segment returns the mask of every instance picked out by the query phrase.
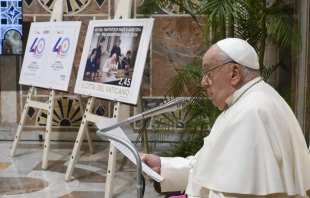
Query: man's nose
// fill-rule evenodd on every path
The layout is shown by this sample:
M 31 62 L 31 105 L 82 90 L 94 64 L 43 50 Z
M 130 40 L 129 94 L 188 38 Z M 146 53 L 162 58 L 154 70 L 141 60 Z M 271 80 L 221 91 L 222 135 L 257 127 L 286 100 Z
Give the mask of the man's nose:
M 208 87 L 209 85 L 207 80 L 204 76 L 201 81 L 201 86 L 204 87 Z

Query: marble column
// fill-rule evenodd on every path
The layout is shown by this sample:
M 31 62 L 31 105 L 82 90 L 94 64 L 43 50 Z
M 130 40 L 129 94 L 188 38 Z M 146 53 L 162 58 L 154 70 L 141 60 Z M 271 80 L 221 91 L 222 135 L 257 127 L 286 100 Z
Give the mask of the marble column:
M 309 83 L 307 77 L 308 77 L 307 73 L 308 67 L 308 58 L 309 26 L 309 9 L 310 3 L 308 1 L 300 0 L 297 7 L 298 12 L 299 24 L 301 39 L 301 46 L 298 54 L 297 63 L 295 83 L 296 88 L 295 107 L 295 113 L 302 129 L 304 133 L 307 142 L 309 145 L 309 129 L 306 125 L 307 120 L 310 115 L 307 111 L 309 104 L 307 106 L 307 95 L 308 88 L 307 84 Z

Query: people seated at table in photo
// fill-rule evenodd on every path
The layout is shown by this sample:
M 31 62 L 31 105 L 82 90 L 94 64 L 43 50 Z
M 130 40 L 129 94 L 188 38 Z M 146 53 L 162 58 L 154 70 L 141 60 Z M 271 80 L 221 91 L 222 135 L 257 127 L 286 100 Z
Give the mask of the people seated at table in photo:
M 120 49 L 121 40 L 118 40 L 115 46 L 114 45 L 110 53 L 110 56 L 111 58 L 114 53 L 115 55 L 116 53 L 118 60 L 121 55 L 121 47 Z
M 102 68 L 105 62 L 108 58 L 109 54 L 107 50 L 106 51 L 106 46 L 105 39 L 103 36 L 100 40 L 100 42 L 96 49 L 96 63 L 100 69 Z
M 91 76 L 91 74 L 97 72 L 98 70 L 98 65 L 97 65 L 95 57 L 96 57 L 96 49 L 94 48 L 91 52 L 91 54 L 89 58 L 87 60 L 85 69 L 84 74 L 86 76 Z
M 121 40 L 118 40 L 116 43 L 116 45 L 114 45 L 110 53 L 110 57 L 114 54 L 116 54 L 117 58 L 116 62 L 118 63 L 116 63 L 118 66 L 119 68 L 120 66 L 121 50 L 120 46 L 121 42 Z
M 130 65 L 131 52 L 129 49 L 126 54 L 126 57 L 123 58 L 121 62 L 121 69 L 127 69 L 131 66 Z
M 119 59 L 120 64 L 125 57 L 125 54 L 124 56 L 123 52 L 119 58 Z M 119 69 L 121 69 L 121 66 L 119 66 Z
M 108 58 L 103 67 L 101 71 L 104 72 L 108 72 L 108 73 L 112 71 L 116 71 L 117 69 L 117 58 L 116 54 L 114 54 L 109 58 Z

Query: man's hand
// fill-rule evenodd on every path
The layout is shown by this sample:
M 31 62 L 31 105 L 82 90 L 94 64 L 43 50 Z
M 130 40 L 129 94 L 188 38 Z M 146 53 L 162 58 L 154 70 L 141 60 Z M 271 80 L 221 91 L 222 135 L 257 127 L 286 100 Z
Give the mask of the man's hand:
M 160 157 L 152 154 L 148 154 L 140 153 L 141 161 L 142 161 L 146 164 L 152 169 L 159 174 L 160 174 L 161 164 L 161 162 Z

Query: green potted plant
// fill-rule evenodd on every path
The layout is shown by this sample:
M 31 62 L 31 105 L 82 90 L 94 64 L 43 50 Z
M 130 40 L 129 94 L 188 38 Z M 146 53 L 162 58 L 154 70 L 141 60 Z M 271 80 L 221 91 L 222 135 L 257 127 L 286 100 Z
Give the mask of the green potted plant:
M 203 32 L 204 39 L 203 45 L 211 45 L 222 39 L 229 37 L 237 37 L 248 41 L 255 49 L 258 53 L 261 72 L 264 79 L 266 79 L 279 67 L 279 63 L 268 68 L 264 66 L 265 49 L 268 42 L 273 44 L 280 49 L 289 48 L 293 51 L 299 47 L 299 34 L 297 26 L 292 16 L 287 14 L 285 4 L 280 0 L 271 1 L 261 0 L 201 0 L 200 4 L 190 9 L 186 6 L 185 0 L 149 0 L 144 2 L 140 9 L 141 14 L 151 15 L 171 2 L 176 3 L 186 11 L 197 23 Z M 191 64 L 184 66 L 182 70 L 178 71 L 178 75 L 167 84 L 166 89 L 168 90 L 166 96 L 171 97 L 187 96 L 193 98 L 193 104 L 187 108 L 197 117 L 194 121 L 186 126 L 185 130 L 189 135 L 185 136 L 181 133 L 181 141 L 175 147 L 176 150 L 171 151 L 172 155 L 187 155 L 194 154 L 200 147 L 196 145 L 202 145 L 202 137 L 206 136 L 215 119 L 219 112 L 206 102 L 202 103 L 202 98 L 206 98 L 206 94 L 200 86 L 200 80 L 201 60 L 197 59 Z M 197 17 L 205 17 L 205 25 L 201 27 L 197 21 Z M 162 128 L 158 127 L 151 132 L 158 133 Z M 210 122 L 203 122 L 208 118 Z M 188 145 L 194 145 L 190 149 Z M 152 138 L 157 136 L 151 135 Z

